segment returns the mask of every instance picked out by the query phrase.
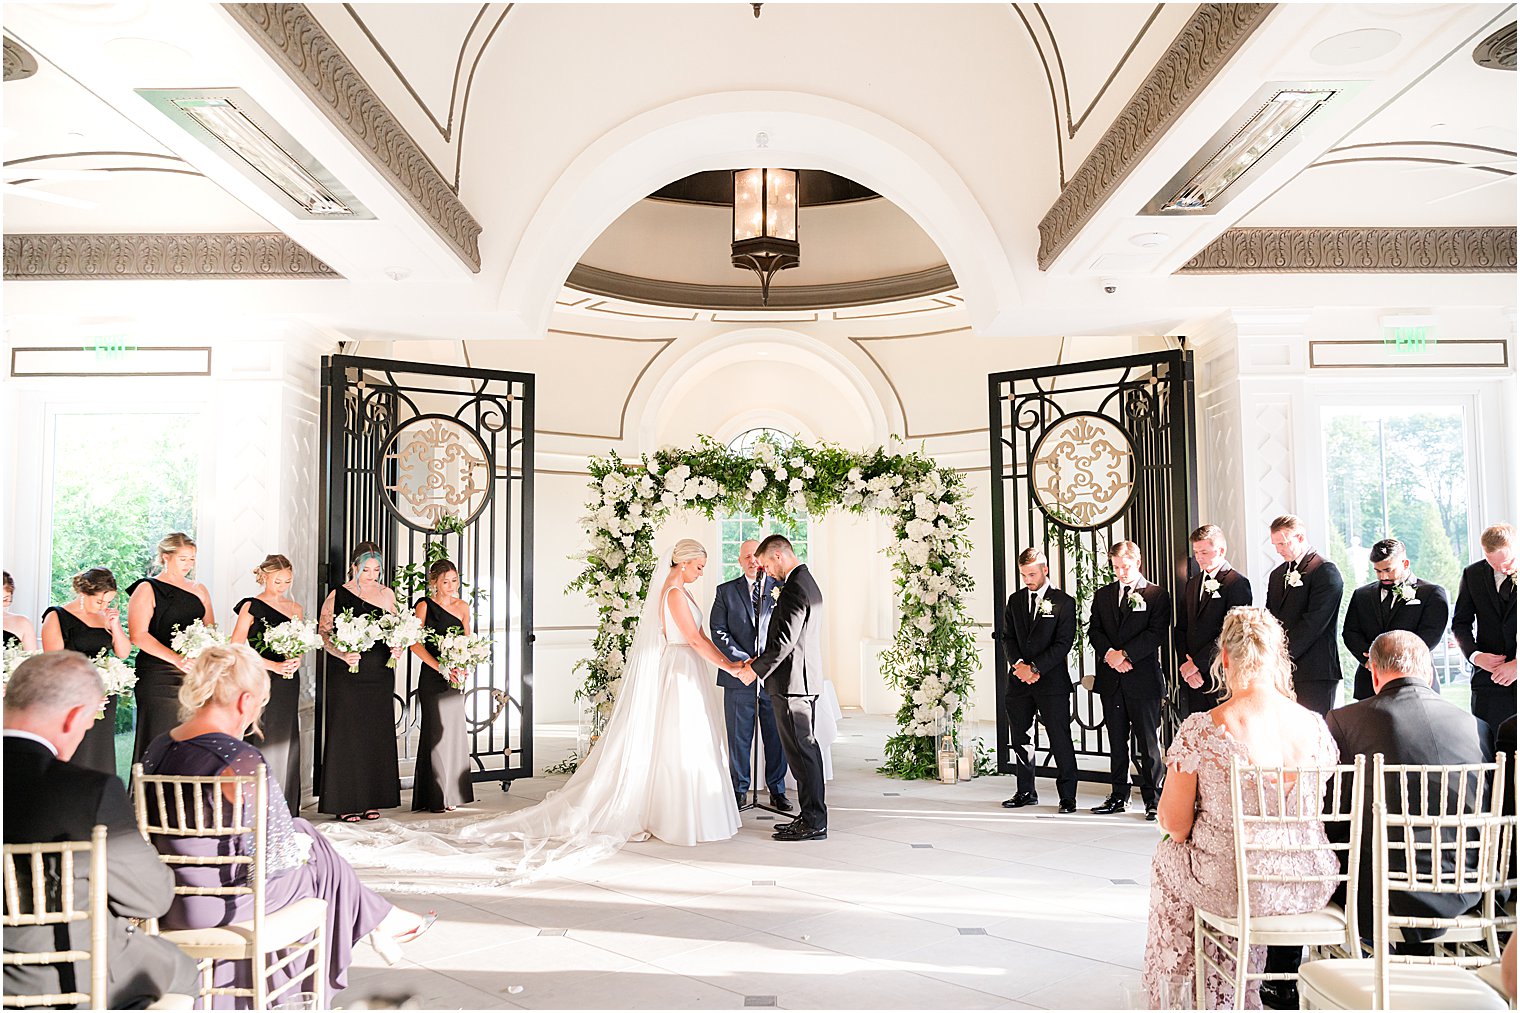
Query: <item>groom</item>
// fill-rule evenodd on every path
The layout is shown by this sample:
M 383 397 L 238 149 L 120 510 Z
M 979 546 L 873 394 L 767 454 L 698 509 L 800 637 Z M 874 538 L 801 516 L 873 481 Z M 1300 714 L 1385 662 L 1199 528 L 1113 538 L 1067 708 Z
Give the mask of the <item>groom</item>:
M 755 677 L 763 681 L 777 719 L 786 757 L 797 782 L 800 817 L 777 828 L 773 838 L 782 841 L 822 840 L 827 838 L 827 811 L 824 801 L 824 777 L 822 755 L 814 734 L 815 707 L 824 680 L 820 637 L 823 597 L 807 566 L 798 559 L 788 538 L 773 533 L 762 540 L 755 554 L 762 570 L 782 584 L 773 608 L 764 652 L 750 663 Z

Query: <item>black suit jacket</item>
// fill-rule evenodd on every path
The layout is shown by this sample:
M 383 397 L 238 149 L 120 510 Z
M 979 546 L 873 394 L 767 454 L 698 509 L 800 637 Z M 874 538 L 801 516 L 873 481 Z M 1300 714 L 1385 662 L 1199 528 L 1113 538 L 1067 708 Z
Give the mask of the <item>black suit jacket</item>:
M 1088 639 L 1096 657 L 1094 689 L 1101 694 L 1123 690 L 1127 695 L 1142 699 L 1158 699 L 1163 696 L 1165 683 L 1159 656 L 1166 639 L 1172 619 L 1169 595 L 1160 585 L 1148 582 L 1138 590 L 1145 603 L 1145 610 L 1133 610 L 1119 602 L 1120 585 L 1116 580 L 1094 592 L 1088 627 Z M 1133 667 L 1128 673 L 1118 673 L 1103 660 L 1109 649 L 1125 651 Z
M 1388 624 L 1384 624 L 1379 614 L 1382 585 L 1376 581 L 1353 590 L 1342 632 L 1342 639 L 1348 650 L 1359 663 L 1356 675 L 1358 682 L 1370 685 L 1371 674 L 1363 661 L 1373 640 L 1382 633 L 1395 630 L 1414 632 L 1432 650 L 1442 641 L 1451 613 L 1450 601 L 1444 588 L 1416 578 L 1407 582 L 1414 588 L 1418 604 L 1396 601 L 1392 608 Z
M 1056 587 L 1049 586 L 1042 600 L 1050 603 L 1050 615 L 1039 614 L 1032 622 L 1030 616 L 1030 591 L 1023 589 L 1009 596 L 1005 609 L 1003 627 L 999 634 L 1004 650 L 1005 660 L 1009 666 L 1020 660 L 1027 662 L 1039 673 L 1039 679 L 1032 685 L 1010 676 L 1009 693 L 1068 694 L 1073 690 L 1068 670 L 1068 656 L 1076 637 L 1076 600 Z
M 713 643 L 730 661 L 741 662 L 757 657 L 763 647 L 757 635 L 755 616 L 752 611 L 748 580 L 742 575 L 718 586 L 710 615 L 709 627 Z M 766 627 L 774 605 L 771 592 L 778 584 L 761 571 L 757 576 L 761 583 L 762 593 L 759 607 L 762 627 Z M 735 677 L 719 669 L 717 683 L 727 689 L 743 689 L 743 683 Z
M 118 778 L 59 760 L 41 743 L 14 736 L 4 736 L 4 841 L 11 844 L 87 841 L 95 824 L 108 827 L 108 987 L 112 1009 L 140 1008 L 163 994 L 175 981 L 193 980 L 193 965 L 176 947 L 164 940 L 131 929 L 126 919 L 160 917 L 172 902 L 173 875 L 153 848 L 140 835 L 122 783 Z M 4 976 L 6 992 L 89 991 L 88 960 L 75 965 L 6 966 Z M 80 921 L 67 926 L 44 926 L 6 928 L 3 948 L 9 953 L 71 948 L 89 950 L 88 922 Z M 76 863 L 75 899 L 81 910 L 87 905 L 87 863 Z M 30 892 L 29 871 L 20 873 L 23 894 Z
M 1452 632 L 1467 659 L 1477 652 L 1500 654 L 1508 661 L 1516 657 L 1517 626 L 1515 598 L 1506 603 L 1502 600 L 1495 584 L 1495 572 L 1486 560 L 1478 560 L 1463 571 L 1452 619 Z M 1473 690 L 1495 688 L 1490 673 L 1474 666 L 1471 683 Z M 1496 687 L 1515 692 L 1514 687 Z
M 1490 732 L 1486 723 L 1444 700 L 1431 688 L 1406 678 L 1387 685 L 1376 696 L 1330 711 L 1326 719 L 1343 763 L 1349 763 L 1357 755 L 1368 756 L 1369 776 L 1364 807 L 1362 843 L 1363 852 L 1358 903 L 1360 923 L 1364 936 L 1371 932 L 1373 821 L 1370 775 L 1371 755 L 1381 752 L 1389 764 L 1465 764 L 1491 761 Z M 1391 893 L 1391 912 L 1397 916 L 1453 917 L 1468 911 L 1481 897 L 1477 894 L 1421 894 Z M 1327 823 L 1327 834 L 1338 844 L 1349 840 L 1348 825 L 1343 823 Z M 1390 791 L 1390 807 L 1398 802 Z
M 1218 640 L 1226 614 L 1233 607 L 1251 605 L 1252 592 L 1249 580 L 1237 570 L 1229 568 L 1218 572 L 1219 589 L 1211 594 L 1204 594 L 1202 587 L 1206 575 L 1201 572 L 1189 578 L 1183 592 L 1183 601 L 1179 603 L 1175 632 L 1177 651 L 1190 657 L 1203 674 L 1207 687 L 1212 663 L 1218 652 Z
M 1295 681 L 1340 682 L 1342 677 L 1338 652 L 1334 638 L 1334 629 L 1343 592 L 1343 580 L 1336 565 L 1311 550 L 1300 561 L 1301 587 L 1291 587 L 1286 584 L 1287 562 L 1280 564 L 1269 576 L 1266 607 L 1279 621 L 1287 633 Z
M 823 597 L 806 564 L 799 564 L 789 575 L 773 608 L 765 650 L 751 666 L 771 696 L 816 696 L 821 692 L 824 676 L 821 647 L 821 625 Z

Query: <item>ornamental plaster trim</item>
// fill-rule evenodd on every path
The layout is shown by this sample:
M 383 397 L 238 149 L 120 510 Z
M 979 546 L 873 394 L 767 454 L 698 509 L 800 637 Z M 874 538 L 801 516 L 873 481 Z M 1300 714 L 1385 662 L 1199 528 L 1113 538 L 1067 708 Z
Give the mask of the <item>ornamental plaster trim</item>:
M 3 80 L 7 82 L 25 79 L 38 73 L 39 65 L 31 53 L 14 40 L 7 36 L 3 40 Z
M 1309 228 L 1229 228 L 1176 271 L 1184 275 L 1263 273 L 1514 273 L 1517 267 L 1515 227 Z
M 21 234 L 4 236 L 4 279 L 8 281 L 31 280 L 186 280 L 249 279 L 278 280 L 301 279 L 340 280 L 342 276 L 301 246 L 281 233 L 236 233 L 228 234 Z
M 399 192 L 475 272 L 480 270 L 479 236 L 482 228 L 454 191 L 303 3 L 259 4 L 223 4 L 223 9 L 255 39 L 377 169 L 391 177 Z
M 1045 271 L 1162 136 L 1175 118 L 1184 112 L 1271 12 L 1276 4 L 1205 3 L 1200 6 L 1070 180 L 1039 225 L 1040 241 L 1037 264 Z

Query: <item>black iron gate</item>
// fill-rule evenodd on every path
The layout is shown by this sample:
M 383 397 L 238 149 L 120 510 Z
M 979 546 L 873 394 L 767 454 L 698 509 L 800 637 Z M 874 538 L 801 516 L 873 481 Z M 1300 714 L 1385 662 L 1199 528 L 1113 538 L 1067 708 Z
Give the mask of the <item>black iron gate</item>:
M 340 355 L 324 357 L 322 399 L 324 478 L 320 538 L 322 595 L 347 578 L 349 553 L 357 542 L 374 541 L 381 546 L 386 570 L 402 608 L 409 608 L 426 593 L 422 577 L 431 560 L 442 554 L 458 565 L 462 596 L 472 599 L 473 628 L 493 640 L 492 662 L 476 669 L 464 693 L 475 781 L 509 781 L 532 774 L 534 377 L 529 374 Z M 396 721 L 404 781 L 417 723 L 415 659 L 408 653 L 397 666 Z M 325 678 L 343 676 L 329 656 L 316 684 L 315 781 L 320 785 Z
M 1011 569 L 1017 590 L 1017 553 L 1030 546 L 1043 549 L 1050 563 L 1050 581 L 1078 598 L 1079 625 L 1073 674 L 1081 678 L 1095 671 L 1085 632 L 1092 591 L 1110 581 L 1107 550 L 1114 541 L 1134 540 L 1143 552 L 1145 577 L 1167 588 L 1174 604 L 1189 570 L 1187 537 L 1197 516 L 1196 455 L 1191 352 L 1170 351 L 989 375 L 993 574 L 1000 772 L 1013 773 L 1005 701 L 1007 664 L 1001 640 Z M 1107 780 L 1108 750 L 1097 695 L 1078 684 L 1072 731 L 1083 779 Z M 1169 689 L 1163 708 L 1163 742 L 1168 742 L 1178 719 L 1175 709 L 1177 672 L 1169 636 L 1161 654 Z M 1045 773 L 1053 773 L 1045 731 L 1037 725 L 1035 745 Z

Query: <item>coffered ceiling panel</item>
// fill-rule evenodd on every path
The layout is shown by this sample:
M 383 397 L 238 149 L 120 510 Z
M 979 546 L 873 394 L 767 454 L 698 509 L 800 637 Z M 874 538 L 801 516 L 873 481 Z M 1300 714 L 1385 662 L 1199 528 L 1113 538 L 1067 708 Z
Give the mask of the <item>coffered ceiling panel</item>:
M 341 5 L 345 12 L 367 35 L 378 53 L 392 65 L 393 73 L 416 94 L 416 98 L 438 124 L 447 125 L 458 104 L 456 82 L 468 68 L 463 53 L 472 31 L 482 18 L 490 4 L 443 3 L 429 4 L 424 18 L 408 5 L 366 3 Z M 329 15 L 336 5 L 321 5 Z

